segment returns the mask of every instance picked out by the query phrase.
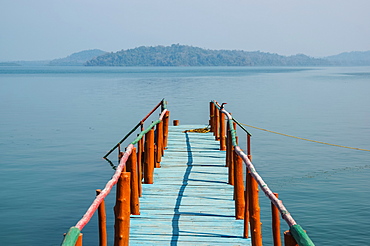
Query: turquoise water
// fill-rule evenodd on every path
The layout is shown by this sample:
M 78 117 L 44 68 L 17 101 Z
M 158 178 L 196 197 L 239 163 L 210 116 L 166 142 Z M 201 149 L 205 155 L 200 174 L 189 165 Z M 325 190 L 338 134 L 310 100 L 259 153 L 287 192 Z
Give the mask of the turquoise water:
M 296 136 L 342 145 L 370 149 L 370 67 L 295 68 L 267 67 L 256 68 L 224 67 L 200 68 L 116 68 L 74 67 L 0 67 L 0 182 L 1 186 L 0 221 L 0 245 L 59 245 L 64 233 L 80 219 L 95 196 L 95 189 L 102 188 L 113 173 L 110 165 L 101 158 L 127 132 L 156 104 L 164 97 L 168 100 L 172 119 L 179 119 L 181 124 L 206 124 L 210 99 L 228 103 L 226 107 L 240 122 Z M 247 128 L 252 134 L 252 147 L 253 161 L 257 169 L 273 191 L 278 192 L 285 205 L 299 224 L 306 230 L 316 245 L 370 245 L 370 212 L 368 208 L 370 203 L 370 152 L 359 151 L 306 142 L 253 129 Z M 271 245 L 269 214 L 269 203 L 261 193 L 264 245 Z M 83 229 L 85 245 L 97 245 L 96 232 L 96 217 Z M 112 237 L 113 201 L 110 197 L 107 201 L 109 233 Z M 241 134 L 241 146 L 246 143 Z

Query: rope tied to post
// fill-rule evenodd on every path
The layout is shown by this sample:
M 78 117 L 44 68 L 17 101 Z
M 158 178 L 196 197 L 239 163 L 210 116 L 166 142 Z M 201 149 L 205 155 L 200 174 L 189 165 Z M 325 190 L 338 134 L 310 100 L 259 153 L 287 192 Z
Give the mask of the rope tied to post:
M 277 132 L 262 128 L 246 124 L 242 123 L 239 124 L 256 129 L 279 135 L 284 136 L 301 140 L 317 143 L 326 145 L 338 147 L 343 148 L 351 149 L 355 150 L 366 151 L 370 152 L 370 150 L 369 149 L 365 149 L 354 147 L 352 147 L 341 145 L 329 143 L 324 142 L 310 139 L 299 137 L 282 133 Z

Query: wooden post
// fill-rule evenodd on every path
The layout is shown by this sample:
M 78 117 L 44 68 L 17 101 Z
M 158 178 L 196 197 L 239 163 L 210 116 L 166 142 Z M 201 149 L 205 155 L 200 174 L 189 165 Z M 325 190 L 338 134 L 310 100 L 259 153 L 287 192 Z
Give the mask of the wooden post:
M 164 137 L 163 144 L 164 144 L 163 148 L 166 149 L 167 145 L 168 135 L 169 117 L 170 113 L 171 112 L 167 111 L 164 117 L 163 122 L 164 122 L 163 125 L 164 130 L 163 131 Z
M 251 222 L 250 221 L 250 194 L 251 190 L 250 187 L 251 183 L 250 178 L 251 180 L 250 172 L 248 168 L 246 168 L 246 179 L 245 184 L 246 182 L 245 195 L 245 208 L 244 227 L 244 238 L 248 238 L 249 236 L 249 231 L 250 223 L 253 223 Z M 250 161 L 252 161 L 251 151 L 250 144 L 250 136 L 251 135 L 247 134 L 247 154 Z M 234 121 L 234 129 L 236 128 L 236 124 Z
M 234 178 L 235 170 L 234 172 L 235 165 L 234 158 L 235 148 L 236 147 L 231 144 L 231 149 L 230 154 L 228 174 L 229 174 L 228 178 L 229 178 L 228 182 L 230 185 L 234 185 L 235 183 L 235 176 Z M 236 137 L 236 141 L 238 138 L 239 137 Z M 234 194 L 234 199 L 235 197 L 235 192 Z
M 234 152 L 233 156 L 234 160 L 234 177 L 235 183 L 234 181 L 235 207 L 235 216 L 237 220 L 242 219 L 244 219 L 244 213 L 245 205 L 244 194 L 243 167 L 243 163 L 242 159 L 239 155 Z
M 224 115 L 221 111 L 220 114 L 220 118 L 219 116 L 220 122 L 220 150 L 226 150 L 226 143 L 225 134 L 226 136 L 225 131 L 225 113 Z
M 82 246 L 83 244 L 83 240 L 82 242 L 83 236 L 83 235 L 84 234 L 80 233 L 78 238 L 75 244 L 75 246 Z
M 136 149 L 135 146 L 132 150 L 131 154 L 128 159 L 127 164 L 127 171 L 131 173 L 130 186 L 130 206 L 131 214 L 136 215 L 140 215 L 139 206 L 139 194 L 138 183 L 137 160 Z
M 235 152 L 234 149 L 236 148 L 233 146 L 231 146 L 229 157 L 228 175 L 228 182 L 230 185 L 234 185 L 234 160 L 233 156 Z
M 232 137 L 230 128 L 228 122 L 227 124 L 226 141 L 226 162 L 225 166 L 228 167 L 229 165 L 230 159 L 232 155 L 230 154 L 232 154 L 231 150 L 232 144 Z
M 144 183 L 147 184 L 153 184 L 154 164 L 154 129 L 152 129 L 146 133 L 145 140 L 146 144 L 145 145 L 145 154 L 144 173 Z
M 210 109 L 210 121 L 209 119 L 210 131 L 213 132 L 214 132 L 214 103 L 212 102 L 209 103 Z
M 118 151 L 118 162 L 119 162 L 123 155 L 122 151 L 121 153 L 121 147 L 119 142 L 118 145 L 118 149 L 117 147 Z
M 245 199 L 245 203 L 244 218 L 244 231 L 243 236 L 244 238 L 248 238 L 249 236 L 249 224 L 250 220 L 249 215 L 249 203 L 250 199 L 249 198 L 250 194 L 249 196 L 250 177 L 248 168 L 246 168 L 246 173 L 245 177 L 246 177 L 245 183 L 246 183 L 244 199 Z
M 215 114 L 214 124 L 215 122 L 215 127 L 214 131 L 215 139 L 218 140 L 219 140 L 219 111 L 216 107 L 214 112 L 215 112 L 214 116 Z
M 299 246 L 297 242 L 296 242 L 294 238 L 289 231 L 285 231 L 284 234 L 284 245 L 287 246 Z
M 249 217 L 251 225 L 251 230 L 252 246 L 262 246 L 262 237 L 261 228 L 260 215 L 260 211 L 258 195 L 258 184 L 251 174 L 248 175 L 250 175 L 249 180 L 250 184 L 249 185 L 250 192 L 249 201 L 249 209 L 250 215 Z
M 273 236 L 274 246 L 281 246 L 280 226 L 280 214 L 278 208 L 272 203 L 271 202 L 272 218 L 272 230 Z M 274 194 L 278 199 L 278 193 L 274 193 Z
M 128 172 L 122 172 L 117 184 L 116 199 L 116 204 L 114 209 L 115 215 L 115 221 L 114 230 L 115 228 L 114 246 L 129 246 L 129 239 L 130 217 L 130 178 L 131 174 Z
M 179 120 L 173 120 L 173 125 L 175 126 L 179 126 L 180 122 Z
M 156 155 L 155 167 L 158 168 L 160 167 L 160 164 L 163 153 L 163 124 L 162 120 L 159 124 L 158 122 L 156 129 L 157 129 L 156 133 L 157 132 L 156 144 L 157 148 Z
M 139 197 L 143 196 L 142 195 L 142 175 L 143 155 L 143 138 L 142 138 L 138 141 L 137 146 L 137 160 L 138 178 L 138 187 Z
M 247 155 L 249 160 L 252 160 L 251 149 L 251 135 L 247 133 Z
M 107 239 L 106 220 L 106 215 L 105 202 L 103 199 L 100 205 L 99 204 L 98 213 L 98 219 L 99 237 L 99 246 L 107 246 Z M 101 192 L 100 188 L 96 190 L 96 195 L 99 195 Z

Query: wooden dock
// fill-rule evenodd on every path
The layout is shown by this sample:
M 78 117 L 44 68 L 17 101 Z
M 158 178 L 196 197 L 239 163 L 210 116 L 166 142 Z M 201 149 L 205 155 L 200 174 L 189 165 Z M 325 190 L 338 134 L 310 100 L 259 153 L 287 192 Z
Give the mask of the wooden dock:
M 235 220 L 235 214 L 233 196 L 233 187 L 227 183 L 228 177 L 225 165 L 225 151 L 219 151 L 219 142 L 215 141 L 212 133 L 183 133 L 184 130 L 206 127 L 203 125 L 186 125 L 182 126 L 169 126 L 169 132 L 168 145 L 161 163 L 161 168 L 156 168 L 154 175 L 154 184 L 143 184 L 143 194 L 140 200 L 140 215 L 132 215 L 130 229 L 130 245 L 251 245 L 250 238 L 246 239 L 242 237 L 243 233 L 243 220 Z

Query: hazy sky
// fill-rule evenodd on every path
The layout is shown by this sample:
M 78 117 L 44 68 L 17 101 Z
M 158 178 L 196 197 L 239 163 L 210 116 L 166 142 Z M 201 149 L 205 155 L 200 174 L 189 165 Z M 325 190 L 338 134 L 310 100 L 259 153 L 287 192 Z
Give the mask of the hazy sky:
M 212 49 L 234 49 L 250 51 L 259 51 L 289 55 L 301 53 L 317 57 L 336 54 L 347 51 L 361 51 L 370 50 L 370 0 L 201 0 L 94 0 L 0 0 L 0 61 L 13 60 L 38 60 L 60 58 L 79 51 L 96 48 L 111 52 L 141 46 L 168 45 L 178 43 Z

